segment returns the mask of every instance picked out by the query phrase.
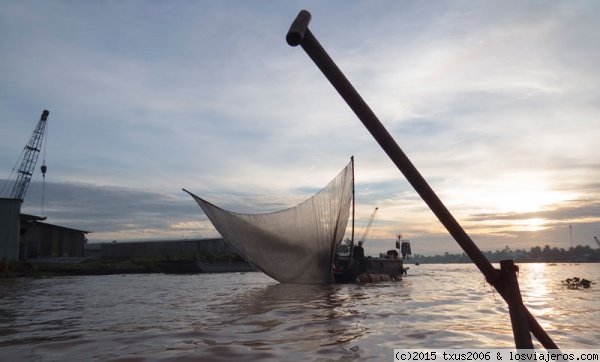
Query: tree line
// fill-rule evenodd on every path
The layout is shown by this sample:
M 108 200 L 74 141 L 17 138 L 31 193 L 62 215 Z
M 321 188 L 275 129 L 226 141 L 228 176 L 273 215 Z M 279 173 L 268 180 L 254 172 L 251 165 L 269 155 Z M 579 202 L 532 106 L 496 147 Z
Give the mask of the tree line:
M 587 245 L 583 246 L 579 245 L 568 249 L 553 247 L 546 245 L 543 248 L 538 246 L 533 247 L 529 250 L 523 249 L 519 249 L 513 250 L 507 245 L 503 250 L 487 251 L 482 252 L 490 262 L 498 262 L 502 260 L 511 259 L 517 262 L 541 262 L 545 263 L 562 262 L 600 262 L 600 248 L 594 249 Z M 418 254 L 414 254 L 412 258 L 406 261 L 408 263 L 469 263 L 473 261 L 464 253 L 454 254 L 446 252 L 442 255 L 426 256 Z

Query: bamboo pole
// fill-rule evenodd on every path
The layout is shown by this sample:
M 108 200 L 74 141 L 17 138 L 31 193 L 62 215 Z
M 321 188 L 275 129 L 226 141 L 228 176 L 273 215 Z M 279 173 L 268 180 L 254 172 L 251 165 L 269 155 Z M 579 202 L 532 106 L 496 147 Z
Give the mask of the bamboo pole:
M 502 286 L 512 281 L 506 279 L 505 274 L 495 269 L 437 196 L 419 172 L 366 103 L 323 48 L 307 26 L 312 18 L 308 11 L 302 9 L 292 24 L 286 36 L 286 40 L 290 46 L 300 45 L 346 102 L 379 144 L 440 221 L 484 275 L 487 282 L 494 286 L 507 303 L 515 303 L 509 295 L 509 289 Z M 521 303 L 527 317 L 523 328 L 529 327 L 539 341 L 548 349 L 559 349 Z M 518 349 L 527 347 L 520 347 L 521 343 L 516 341 Z M 520 307 L 513 304 L 513 308 L 519 309 Z M 512 323 L 520 323 L 515 319 Z

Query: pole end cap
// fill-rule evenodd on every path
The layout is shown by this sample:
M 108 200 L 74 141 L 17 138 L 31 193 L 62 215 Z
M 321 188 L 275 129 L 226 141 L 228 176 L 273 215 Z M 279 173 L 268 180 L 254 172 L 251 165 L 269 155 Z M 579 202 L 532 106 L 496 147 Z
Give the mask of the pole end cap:
M 301 10 L 292 24 L 286 36 L 286 42 L 291 46 L 296 46 L 301 44 L 311 19 L 311 13 L 305 10 Z

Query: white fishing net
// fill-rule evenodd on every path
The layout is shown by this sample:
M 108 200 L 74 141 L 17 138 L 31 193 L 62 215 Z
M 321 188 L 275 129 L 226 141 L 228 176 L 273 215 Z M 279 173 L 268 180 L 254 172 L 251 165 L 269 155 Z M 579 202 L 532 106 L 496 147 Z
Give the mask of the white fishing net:
M 348 221 L 352 195 L 352 163 L 350 163 L 324 188 L 311 198 L 294 207 L 277 212 L 262 214 L 241 214 L 222 209 L 190 193 L 208 217 L 217 230 L 241 256 L 274 279 L 282 283 L 312 284 L 333 283 L 332 262 L 336 248 L 343 238 Z

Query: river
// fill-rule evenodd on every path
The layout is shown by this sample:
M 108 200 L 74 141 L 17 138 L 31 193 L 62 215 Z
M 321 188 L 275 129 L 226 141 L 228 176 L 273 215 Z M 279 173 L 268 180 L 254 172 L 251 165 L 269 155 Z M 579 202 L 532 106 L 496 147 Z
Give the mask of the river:
M 485 282 L 482 274 L 472 264 L 431 264 L 411 267 L 402 281 L 359 285 L 282 285 L 259 272 L 216 274 L 177 275 L 157 274 L 55 277 L 42 279 L 19 278 L 0 281 L 0 361 L 318 361 L 391 360 L 395 348 L 513 348 L 514 344 L 507 306 L 497 292 Z M 534 316 L 560 348 L 579 349 L 600 347 L 600 283 L 585 290 L 568 290 L 560 283 L 567 278 L 579 277 L 598 282 L 600 264 L 520 264 L 519 282 L 524 302 Z M 535 348 L 542 347 L 534 338 Z

